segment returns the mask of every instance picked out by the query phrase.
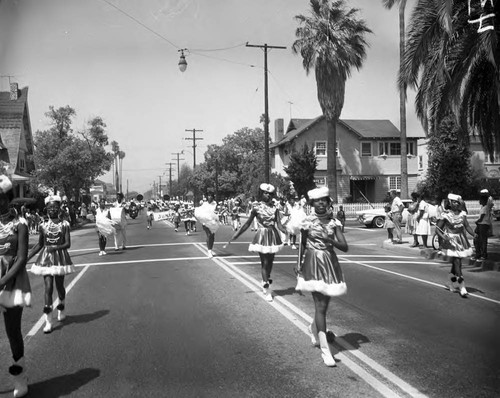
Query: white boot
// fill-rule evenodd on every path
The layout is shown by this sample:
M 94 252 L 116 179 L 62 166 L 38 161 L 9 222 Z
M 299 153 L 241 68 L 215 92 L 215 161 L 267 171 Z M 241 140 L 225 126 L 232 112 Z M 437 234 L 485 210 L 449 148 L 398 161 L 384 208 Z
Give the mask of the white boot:
M 44 310 L 45 325 L 43 329 L 43 332 L 47 334 L 52 332 L 52 308 L 50 307 L 45 307 Z
M 457 277 L 453 274 L 450 273 L 450 280 L 446 285 L 447 289 L 453 292 L 457 291 L 458 289 Z
M 263 281 L 262 283 L 264 298 L 267 300 L 265 301 L 272 302 L 273 300 L 271 288 L 269 282 Z
M 318 333 L 314 320 L 308 327 L 308 332 L 309 330 L 311 340 L 311 344 L 316 347 L 318 347 L 320 346 Z
M 322 358 L 326 366 L 333 367 L 337 366 L 336 365 L 335 359 L 333 357 L 330 350 L 329 344 L 327 340 L 326 333 L 321 331 L 318 334 L 320 345 Z
M 9 372 L 12 378 L 14 386 L 13 397 L 22 397 L 26 395 L 28 391 L 27 377 L 24 357 L 17 361 L 9 368 Z
M 462 297 L 467 297 L 468 295 L 468 291 L 466 290 L 464 281 L 462 277 L 461 277 L 457 280 L 459 280 L 459 292 Z
M 63 301 L 61 301 L 57 307 L 58 313 L 57 317 L 58 321 L 63 321 L 66 317 L 65 312 L 64 314 L 65 306 L 65 302 Z

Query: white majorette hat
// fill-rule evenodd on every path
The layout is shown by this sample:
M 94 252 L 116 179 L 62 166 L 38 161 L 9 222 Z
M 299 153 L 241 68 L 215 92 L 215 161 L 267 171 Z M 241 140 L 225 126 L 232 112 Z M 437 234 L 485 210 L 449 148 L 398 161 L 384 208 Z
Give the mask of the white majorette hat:
M 57 195 L 50 195 L 46 197 L 44 202 L 47 204 L 50 202 L 61 202 L 61 197 Z
M 5 175 L 0 175 L 0 193 L 5 193 L 11 190 L 12 188 L 12 183 L 10 179 Z
M 449 193 L 447 197 L 450 200 L 454 201 L 458 201 L 462 199 L 460 195 L 455 194 L 451 193 Z
M 323 198 L 331 196 L 330 195 L 328 187 L 319 187 L 321 188 L 316 188 L 312 190 L 308 191 L 308 196 L 310 200 L 313 200 Z
M 488 189 L 482 189 L 480 192 L 481 195 L 488 195 L 489 193 Z
M 266 192 L 270 193 L 274 193 L 275 191 L 275 187 L 273 185 L 265 183 L 262 183 L 259 188 L 263 191 Z

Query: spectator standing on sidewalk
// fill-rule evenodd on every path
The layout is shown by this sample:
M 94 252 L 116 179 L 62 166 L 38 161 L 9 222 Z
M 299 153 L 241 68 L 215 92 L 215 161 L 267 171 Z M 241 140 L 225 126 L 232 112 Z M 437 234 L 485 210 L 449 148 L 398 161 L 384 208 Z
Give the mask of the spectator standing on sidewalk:
M 394 224 L 394 230 L 395 238 L 392 243 L 398 244 L 402 244 L 402 231 L 401 227 L 402 217 L 402 212 L 404 208 L 404 204 L 400 198 L 398 191 L 394 189 L 390 191 L 391 200 L 392 198 L 391 205 L 391 213 L 392 220 Z
M 384 207 L 385 214 L 385 218 L 384 227 L 387 231 L 388 235 L 388 238 L 393 244 L 394 240 L 394 224 L 392 220 L 391 214 L 391 208 L 390 204 L 386 204 Z
M 425 194 L 423 192 L 419 197 L 418 203 L 418 207 L 415 219 L 416 226 L 415 227 L 415 233 L 417 237 L 420 236 L 423 244 L 424 249 L 425 248 L 429 247 L 427 246 L 428 236 L 432 234 L 430 221 L 429 216 L 429 203 L 427 203 Z
M 411 192 L 412 203 L 408 207 L 408 215 L 406 224 L 405 229 L 406 233 L 413 236 L 414 241 L 410 247 L 419 247 L 418 237 L 416 233 L 416 225 L 417 223 L 416 218 L 418 214 L 418 209 L 420 194 L 416 192 Z
M 451 193 L 448 196 L 450 209 L 446 212 L 441 213 L 440 218 L 437 223 L 436 227 L 437 233 L 442 239 L 442 251 L 444 255 L 451 258 L 450 283 L 445 286 L 452 292 L 459 290 L 461 297 L 465 297 L 469 294 L 466 289 L 462 272 L 462 258 L 470 257 L 474 253 L 466 235 L 467 232 L 474 237 L 477 237 L 467 220 L 467 216 L 461 205 L 461 196 Z
M 337 212 L 337 219 L 341 222 L 342 226 L 342 232 L 344 232 L 346 217 L 343 205 L 341 205 L 340 204 L 339 209 Z
M 479 217 L 475 222 L 477 226 L 477 239 L 475 239 L 475 249 L 476 251 L 475 256 L 477 261 L 484 261 L 487 257 L 487 248 L 489 232 L 492 225 L 491 208 L 489 202 L 489 194 L 487 190 L 485 192 L 481 191 L 479 202 L 481 206 L 480 210 Z

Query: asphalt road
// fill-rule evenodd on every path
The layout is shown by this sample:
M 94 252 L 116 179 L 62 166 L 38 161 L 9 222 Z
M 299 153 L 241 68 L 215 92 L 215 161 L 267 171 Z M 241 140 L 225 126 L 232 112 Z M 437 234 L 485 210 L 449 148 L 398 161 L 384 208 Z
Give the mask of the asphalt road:
M 107 257 L 98 257 L 97 238 L 92 225 L 73 231 L 71 255 L 79 271 L 67 278 L 67 319 L 48 335 L 42 334 L 43 280 L 38 277 L 31 277 L 35 302 L 32 308 L 25 310 L 23 320 L 30 385 L 29 397 L 434 397 L 500 397 L 500 346 L 498 335 L 500 328 L 500 279 L 486 274 L 466 274 L 470 297 L 465 299 L 442 288 L 449 269 L 448 264 L 381 248 L 386 230 L 366 229 L 350 221 L 345 232 L 351 250 L 339 256 L 348 283 L 348 294 L 332 300 L 328 316 L 329 329 L 337 336 L 331 347 L 336 350 L 337 368 L 327 368 L 322 362 L 319 350 L 311 346 L 306 329 L 313 314 L 312 298 L 295 291 L 293 267 L 297 252 L 287 247 L 277 256 L 273 273 L 275 298 L 273 303 L 266 302 L 259 292 L 260 266 L 258 257 L 246 251 L 252 234 L 249 230 L 226 249 L 221 248 L 233 232 L 226 225 L 217 232 L 214 259 L 207 258 L 203 230 L 187 237 L 183 232 L 175 233 L 169 222 L 155 222 L 152 230 L 147 230 L 145 218 L 142 214 L 138 219 L 129 221 L 129 250 L 115 252 L 110 243 Z M 0 350 L 4 372 L 0 372 L 0 397 L 12 396 L 7 371 L 10 354 L 2 324 L 0 330 Z

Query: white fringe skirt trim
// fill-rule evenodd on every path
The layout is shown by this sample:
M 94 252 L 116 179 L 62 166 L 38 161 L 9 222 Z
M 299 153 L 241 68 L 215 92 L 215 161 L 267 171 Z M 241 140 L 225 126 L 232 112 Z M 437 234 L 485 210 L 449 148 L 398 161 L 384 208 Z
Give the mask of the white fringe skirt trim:
M 255 252 L 267 254 L 271 254 L 279 252 L 284 247 L 283 243 L 282 245 L 275 245 L 271 246 L 256 244 L 250 244 L 248 250 L 251 252 Z
M 36 275 L 47 276 L 45 275 L 58 276 L 67 275 L 76 271 L 74 265 L 59 265 L 45 266 L 33 265 L 28 271 Z
M 297 279 L 297 284 L 295 290 L 299 291 L 316 292 L 321 293 L 327 296 L 339 296 L 343 295 L 347 293 L 347 286 L 345 282 L 338 283 L 332 284 L 328 284 L 321 280 L 312 280 L 306 281 L 300 275 Z
M 27 307 L 31 307 L 32 297 L 31 292 L 24 292 L 20 289 L 15 289 L 11 291 L 7 290 L 0 290 L 0 313 L 1 311 L 1 307 L 10 308 L 18 306 Z

